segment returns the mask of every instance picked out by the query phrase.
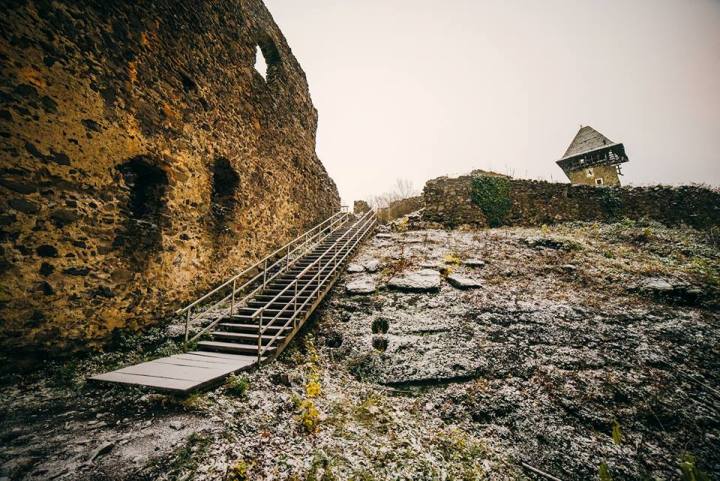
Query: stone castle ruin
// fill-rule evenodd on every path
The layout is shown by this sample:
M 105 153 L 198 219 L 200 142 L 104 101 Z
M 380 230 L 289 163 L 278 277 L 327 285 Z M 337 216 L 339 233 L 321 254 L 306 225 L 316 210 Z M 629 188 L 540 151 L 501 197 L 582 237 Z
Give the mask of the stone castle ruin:
M 0 40 L 1 77 L 0 232 L 0 337 L 3 349 L 102 342 L 116 329 L 136 328 L 167 315 L 181 304 L 339 209 L 338 191 L 315 153 L 317 113 L 311 101 L 305 75 L 267 9 L 259 0 L 235 0 L 223 2 L 160 1 L 152 2 L 6 1 Z M 266 79 L 254 67 L 257 55 L 262 55 L 267 65 Z

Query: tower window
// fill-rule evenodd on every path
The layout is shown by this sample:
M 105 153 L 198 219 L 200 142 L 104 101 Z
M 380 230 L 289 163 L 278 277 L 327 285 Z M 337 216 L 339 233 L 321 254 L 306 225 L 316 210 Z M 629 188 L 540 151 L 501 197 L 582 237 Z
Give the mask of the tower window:
M 596 186 L 597 185 L 603 185 L 603 183 L 604 183 L 602 178 L 599 178 L 595 179 Z
M 586 177 L 591 178 L 592 176 L 593 178 L 594 172 L 592 168 L 588 168 L 587 170 L 586 168 Z

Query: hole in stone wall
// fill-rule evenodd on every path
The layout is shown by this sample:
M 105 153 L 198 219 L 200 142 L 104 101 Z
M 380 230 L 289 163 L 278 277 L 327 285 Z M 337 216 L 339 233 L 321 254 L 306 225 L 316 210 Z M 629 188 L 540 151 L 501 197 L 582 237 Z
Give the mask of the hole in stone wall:
M 267 63 L 263 54 L 259 46 L 257 46 L 255 54 L 255 63 L 254 67 L 257 72 L 261 75 L 263 79 L 267 79 Z
M 147 265 L 148 255 L 161 247 L 161 234 L 165 204 L 165 196 L 168 184 L 167 174 L 147 157 L 140 156 L 129 160 L 118 167 L 128 191 L 126 209 L 127 217 L 123 229 L 116 238 L 114 243 L 115 247 L 122 247 L 125 255 L 140 269 Z
M 270 80 L 276 71 L 280 63 L 280 54 L 271 37 L 263 32 L 258 35 L 257 45 L 255 49 L 255 68 L 262 77 L 266 80 Z
M 227 225 L 228 221 L 231 219 L 237 203 L 235 195 L 239 186 L 239 176 L 233 168 L 228 159 L 221 157 L 217 157 L 213 163 L 212 178 L 211 206 L 214 220 L 215 228 L 218 233 L 230 230 Z

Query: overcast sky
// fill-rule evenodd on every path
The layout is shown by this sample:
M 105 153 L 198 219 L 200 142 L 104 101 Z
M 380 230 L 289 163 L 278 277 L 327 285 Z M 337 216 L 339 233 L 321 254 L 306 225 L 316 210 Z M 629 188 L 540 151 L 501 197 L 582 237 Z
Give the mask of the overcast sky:
M 408 178 L 419 190 L 427 179 L 443 175 L 457 175 L 478 168 L 498 171 L 518 177 L 565 181 L 564 173 L 555 165 L 581 125 L 590 125 L 611 139 L 625 144 L 631 162 L 624 165 L 624 184 L 705 182 L 720 186 L 720 0 L 264 0 L 307 75 L 314 104 L 319 112 L 317 152 L 347 203 L 389 190 L 396 178 Z

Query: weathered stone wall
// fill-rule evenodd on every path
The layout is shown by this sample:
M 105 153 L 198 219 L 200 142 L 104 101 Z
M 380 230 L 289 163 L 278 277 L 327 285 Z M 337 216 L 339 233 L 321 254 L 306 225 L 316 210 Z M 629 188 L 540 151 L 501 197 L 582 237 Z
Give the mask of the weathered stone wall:
M 179 0 L 97 2 L 89 0 L 11 0 L 4 2 L 0 36 L 0 206 L 0 346 L 5 348 L 73 346 L 101 342 L 116 328 L 139 328 L 167 315 L 183 303 L 339 208 L 337 189 L 314 152 L 317 115 L 310 98 L 306 78 L 279 29 L 260 0 L 230 0 L 222 2 Z M 265 80 L 254 68 L 256 47 L 261 48 L 269 68 Z
M 575 185 L 527 180 L 509 180 L 511 206 L 503 222 L 507 225 L 533 226 L 571 221 L 597 221 L 608 222 L 624 218 L 656 220 L 670 226 L 683 224 L 698 228 L 706 228 L 720 225 L 720 191 L 701 186 L 605 187 Z M 443 177 L 427 181 L 423 193 L 424 203 L 423 220 L 453 227 L 463 225 L 488 226 L 483 210 L 472 201 L 472 176 L 462 176 L 457 178 Z
M 386 207 L 378 209 L 377 215 L 379 220 L 382 222 L 388 222 L 416 211 L 423 207 L 423 196 L 415 196 L 408 198 L 399 200 L 392 202 Z
M 361 215 L 367 212 L 372 209 L 371 208 L 367 201 L 361 200 L 355 200 L 353 206 L 353 213 L 360 215 Z

